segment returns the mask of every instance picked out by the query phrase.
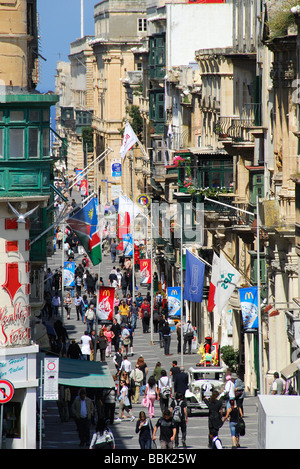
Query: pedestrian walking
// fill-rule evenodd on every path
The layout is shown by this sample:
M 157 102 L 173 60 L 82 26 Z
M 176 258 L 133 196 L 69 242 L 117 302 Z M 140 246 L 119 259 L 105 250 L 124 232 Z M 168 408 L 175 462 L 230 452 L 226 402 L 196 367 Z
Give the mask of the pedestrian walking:
M 223 412 L 222 408 L 223 404 L 223 400 L 221 397 L 219 400 L 219 393 L 217 390 L 213 390 L 210 398 L 204 397 L 203 401 L 207 406 L 209 411 L 208 422 L 209 438 L 208 445 L 211 449 L 212 445 L 212 438 L 218 435 L 219 430 L 223 424 L 222 416 Z
M 177 393 L 181 393 L 184 397 L 185 395 L 185 393 L 188 388 L 188 375 L 185 371 L 184 367 L 182 365 L 180 368 L 180 372 L 175 374 L 174 377 L 174 390 L 175 394 Z
M 235 397 L 234 384 L 232 380 L 232 376 L 229 374 L 227 374 L 225 378 L 226 380 L 225 389 L 224 389 L 227 400 L 226 409 L 227 411 L 230 407 L 230 400 L 235 400 Z
M 171 355 L 170 353 L 171 335 L 171 329 L 168 323 L 165 321 L 161 329 L 163 340 L 164 349 L 164 353 L 166 356 L 170 356 Z
M 116 260 L 117 250 L 117 245 L 115 239 L 113 239 L 110 246 L 111 258 L 111 259 L 114 264 Z
M 136 423 L 136 431 L 139 435 L 139 441 L 140 449 L 151 449 L 152 435 L 153 431 L 152 424 L 150 419 L 146 417 L 146 415 L 144 411 L 139 412 L 139 417 Z
M 127 412 L 132 422 L 135 418 L 132 413 L 130 407 L 130 402 L 128 394 L 128 388 L 124 380 L 121 380 L 120 383 L 121 386 L 119 398 L 119 416 L 117 420 L 116 418 L 116 422 L 120 422 L 126 418 L 125 415 L 125 411 Z
M 113 331 L 112 331 L 111 327 L 107 327 L 105 331 L 104 330 L 104 334 L 107 340 L 106 355 L 106 357 L 111 357 L 112 353 L 112 342 L 115 336 Z
M 157 393 L 157 385 L 154 376 L 150 376 L 147 383 L 144 394 L 144 398 L 146 399 L 148 408 L 148 412 L 149 418 L 153 418 L 155 413 L 154 404 L 156 399 Z
M 61 304 L 61 301 L 57 291 L 56 290 L 54 297 L 52 299 L 52 303 L 54 318 L 55 320 L 57 317 L 59 312 L 59 308 Z
M 112 331 L 114 335 L 112 339 L 112 347 L 113 347 L 115 352 L 118 352 L 120 345 L 121 327 L 116 318 L 113 318 L 113 322 L 111 327 L 111 331 Z
M 172 419 L 176 429 L 175 442 L 175 448 L 179 447 L 179 429 L 181 430 L 182 440 L 182 444 L 185 449 L 186 447 L 187 423 L 188 422 L 187 407 L 186 401 L 184 399 L 184 395 L 181 393 L 176 393 L 175 399 L 171 402 L 170 409 L 172 413 Z
M 90 431 L 91 421 L 94 416 L 94 406 L 92 400 L 86 396 L 86 392 L 84 389 L 80 389 L 78 397 L 74 401 L 72 407 L 72 412 L 77 426 L 80 443 L 80 446 L 89 446 L 90 442 Z
M 150 317 L 151 311 L 150 306 L 147 300 L 144 300 L 144 301 L 141 306 L 140 311 L 140 313 L 142 320 L 143 333 L 148 333 L 149 331 Z
M 140 369 L 138 365 L 139 364 L 136 364 L 134 369 L 131 371 L 130 376 L 131 381 L 134 385 L 134 393 L 132 397 L 132 403 L 138 404 L 139 402 L 140 390 L 143 383 L 143 373 Z
M 102 328 L 99 333 L 98 342 L 99 349 L 100 353 L 100 360 L 101 362 L 105 362 L 105 356 L 108 342 L 106 337 L 105 336 L 104 331 Z
M 232 441 L 232 449 L 238 448 L 240 447 L 239 440 L 240 434 L 239 436 L 237 425 L 240 417 L 243 417 L 243 414 L 240 408 L 236 406 L 234 399 L 230 399 L 229 404 L 231 405 L 230 406 L 227 411 L 225 418 L 224 417 L 223 424 L 228 418 L 229 420 L 229 424 Z
M 91 333 L 94 325 L 95 317 L 94 305 L 92 304 L 90 304 L 90 305 L 86 312 L 85 311 L 84 320 L 84 324 L 87 324 L 87 330 L 90 335 Z
M 115 441 L 114 436 L 112 432 L 109 427 L 108 427 L 104 418 L 99 418 L 97 422 L 96 428 L 91 440 L 89 449 L 115 449 Z
M 238 377 L 235 381 L 234 384 L 234 388 L 235 396 L 237 407 L 240 407 L 242 411 L 243 415 L 244 414 L 243 403 L 245 396 L 245 386 L 243 381 Z
M 67 358 L 74 359 L 79 359 L 82 357 L 82 353 L 79 345 L 76 343 L 75 339 L 72 339 L 71 343 L 68 348 L 67 354 Z
M 89 335 L 88 331 L 85 331 L 84 335 L 81 338 L 81 345 L 82 343 L 81 352 L 84 360 L 90 361 L 91 352 L 92 348 L 92 340 L 90 336 Z
M 77 292 L 75 296 L 74 303 L 76 309 L 77 321 L 81 320 L 82 318 L 82 314 L 83 300 L 79 293 Z
M 191 350 L 192 342 L 194 335 L 194 330 L 191 324 L 191 321 L 189 320 L 188 319 L 187 323 L 183 324 L 183 341 L 184 339 L 183 347 L 183 353 L 186 354 L 186 353 L 191 354 Z M 186 349 L 188 345 L 188 351 L 187 353 Z
M 167 375 L 166 369 L 165 371 L 164 368 L 161 372 L 161 376 L 159 380 L 158 379 L 157 390 L 157 397 L 160 403 L 161 412 L 163 413 L 163 411 L 169 407 L 169 399 L 171 396 L 171 386 L 170 379 Z
M 176 434 L 176 428 L 172 420 L 172 414 L 170 410 L 166 409 L 163 414 L 163 416 L 159 418 L 154 428 L 152 438 L 154 442 L 157 439 L 156 434 L 159 428 L 160 430 L 160 436 L 159 438 L 161 449 L 173 449 L 174 442 Z

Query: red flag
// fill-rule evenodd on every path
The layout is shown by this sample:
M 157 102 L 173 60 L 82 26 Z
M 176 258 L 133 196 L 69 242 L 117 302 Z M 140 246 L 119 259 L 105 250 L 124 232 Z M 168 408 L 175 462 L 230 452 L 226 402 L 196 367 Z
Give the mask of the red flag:
M 118 218 L 118 238 L 123 239 L 123 235 L 126 234 L 128 234 L 130 230 L 130 216 L 128 212 L 125 212 L 124 219 L 125 220 L 122 220 L 122 216 L 119 213 Z
M 140 262 L 141 281 L 141 284 L 151 284 L 151 260 L 149 259 L 141 259 Z
M 209 294 L 207 308 L 208 312 L 212 312 L 214 308 L 215 304 L 215 294 L 219 273 L 219 257 L 214 253 L 213 257 L 212 268 L 211 280 L 209 290 Z
M 109 287 L 103 286 L 105 287 L 100 287 L 99 292 L 99 301 L 97 315 L 98 319 L 106 321 L 112 321 L 113 318 L 114 308 L 115 288 Z

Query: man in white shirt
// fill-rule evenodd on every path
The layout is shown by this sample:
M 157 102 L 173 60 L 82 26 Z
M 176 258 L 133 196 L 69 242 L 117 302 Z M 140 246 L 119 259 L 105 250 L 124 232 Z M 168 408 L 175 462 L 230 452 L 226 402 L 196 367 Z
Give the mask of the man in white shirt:
M 130 374 L 132 367 L 131 363 L 128 359 L 126 355 L 123 358 L 123 360 L 120 367 L 120 374 L 123 371 L 128 372 L 126 373 Z
M 88 335 L 88 331 L 85 331 L 84 335 L 81 338 L 81 345 L 82 343 L 81 351 L 84 359 L 89 361 L 90 359 L 92 345 L 92 341 L 90 336 Z

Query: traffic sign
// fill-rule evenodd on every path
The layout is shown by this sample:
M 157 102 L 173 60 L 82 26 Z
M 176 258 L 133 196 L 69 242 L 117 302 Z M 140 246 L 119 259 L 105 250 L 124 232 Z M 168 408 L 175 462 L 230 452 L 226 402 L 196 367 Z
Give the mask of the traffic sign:
M 6 380 L 0 380 L 0 404 L 4 404 L 10 401 L 12 398 L 14 394 L 14 387 L 12 383 L 10 381 Z
M 44 358 L 44 397 L 43 395 L 44 400 L 58 400 L 58 388 L 59 366 L 59 357 L 54 358 L 52 357 L 50 358 Z

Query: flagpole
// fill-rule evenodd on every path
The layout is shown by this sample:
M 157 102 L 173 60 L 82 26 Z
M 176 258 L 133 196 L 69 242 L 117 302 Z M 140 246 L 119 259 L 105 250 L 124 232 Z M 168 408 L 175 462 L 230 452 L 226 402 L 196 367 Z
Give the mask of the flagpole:
M 132 275 L 132 304 L 134 303 L 135 299 L 135 221 L 134 204 L 133 207 L 133 236 L 132 234 L 133 240 L 133 256 Z M 132 192 L 133 204 L 135 203 L 134 198 L 134 179 L 133 160 L 134 158 L 133 154 L 133 150 L 131 150 L 132 157 L 131 164 L 131 168 L 132 178 L 131 176 L 132 182 Z
M 183 368 L 183 215 L 182 204 L 180 205 L 181 209 L 181 258 L 181 269 L 180 273 L 181 289 L 181 329 L 180 327 L 181 336 L 180 341 L 181 339 L 181 365 Z
M 61 280 L 61 316 L 62 322 L 64 325 L 64 315 L 63 313 L 64 303 L 64 264 L 65 240 L 65 223 L 63 223 L 62 228 L 63 235 L 62 244 L 62 261 Z
M 150 294 L 151 302 L 151 312 L 150 316 L 151 322 L 151 336 L 150 345 L 154 345 L 153 334 L 153 309 L 154 311 L 153 304 L 154 289 L 153 280 L 153 228 L 152 230 L 153 222 L 152 204 L 152 200 L 151 198 L 150 207 L 150 240 L 151 258 L 150 256 L 151 261 L 151 265 L 150 270 L 151 270 L 150 274 L 151 286 Z

